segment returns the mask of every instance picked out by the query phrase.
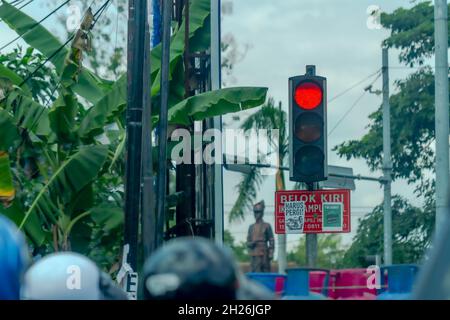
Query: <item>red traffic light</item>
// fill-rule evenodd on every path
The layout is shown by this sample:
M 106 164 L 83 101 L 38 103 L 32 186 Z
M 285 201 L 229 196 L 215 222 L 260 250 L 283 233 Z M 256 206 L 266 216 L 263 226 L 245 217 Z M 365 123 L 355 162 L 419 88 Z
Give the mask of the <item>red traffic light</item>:
M 323 94 L 322 90 L 320 86 L 313 82 L 302 82 L 295 90 L 295 94 L 294 98 L 297 105 L 301 108 L 307 110 L 311 110 L 317 108 L 321 103 L 323 98 Z

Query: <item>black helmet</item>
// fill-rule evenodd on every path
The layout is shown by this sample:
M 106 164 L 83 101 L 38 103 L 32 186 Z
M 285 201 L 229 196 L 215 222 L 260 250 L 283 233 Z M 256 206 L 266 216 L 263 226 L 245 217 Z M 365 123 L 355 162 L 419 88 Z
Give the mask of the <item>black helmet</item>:
M 229 250 L 219 246 L 209 240 L 201 238 L 180 238 L 171 241 L 154 253 L 146 262 L 144 266 L 144 298 L 150 300 L 216 300 L 220 299 L 231 300 L 236 299 L 237 279 L 237 268 L 233 256 Z

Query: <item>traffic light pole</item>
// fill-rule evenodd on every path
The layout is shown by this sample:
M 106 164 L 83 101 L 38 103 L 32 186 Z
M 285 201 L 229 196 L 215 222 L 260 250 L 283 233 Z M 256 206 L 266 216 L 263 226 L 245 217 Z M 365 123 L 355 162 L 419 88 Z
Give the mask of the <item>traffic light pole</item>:
M 318 235 L 316 234 L 306 234 L 306 248 L 307 266 L 310 268 L 315 268 L 316 266 L 317 261 L 318 243 Z M 314 191 L 318 189 L 317 187 L 317 183 L 308 183 L 307 186 L 307 190 L 310 191 Z
M 384 202 L 383 206 L 384 216 L 384 265 L 392 265 L 392 221 L 391 198 L 391 174 L 392 170 L 391 155 L 390 109 L 389 96 L 389 70 L 388 49 L 383 47 L 382 54 L 382 65 L 383 87 L 383 171 L 385 180 L 383 185 L 384 187 Z
M 308 267 L 312 268 L 316 267 L 317 256 L 318 248 L 318 238 L 317 234 L 306 234 L 306 251 L 307 263 Z M 310 65 L 306 67 L 306 74 L 313 76 L 317 75 L 316 74 L 316 70 L 315 66 Z M 309 191 L 313 191 L 318 189 L 318 184 L 316 183 L 307 183 L 307 190 Z

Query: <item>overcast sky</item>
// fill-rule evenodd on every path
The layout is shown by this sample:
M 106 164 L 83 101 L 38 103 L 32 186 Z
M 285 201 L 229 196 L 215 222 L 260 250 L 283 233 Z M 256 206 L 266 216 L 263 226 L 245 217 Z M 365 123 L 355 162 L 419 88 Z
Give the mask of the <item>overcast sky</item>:
M 282 103 L 287 112 L 287 78 L 305 73 L 305 65 L 312 64 L 317 65 L 317 73 L 328 78 L 328 96 L 331 98 L 372 74 L 381 68 L 381 43 L 388 35 L 386 30 L 372 30 L 367 27 L 367 8 L 371 5 L 378 5 L 383 11 L 390 12 L 401 6 L 410 7 L 411 0 L 233 0 L 233 13 L 223 19 L 223 34 L 232 33 L 241 46 L 250 45 L 250 49 L 243 60 L 236 65 L 233 76 L 236 80 L 232 86 L 264 86 L 269 88 L 269 95 Z M 369 114 L 375 111 L 381 103 L 381 96 L 366 94 L 329 137 L 329 164 L 352 167 L 356 174 L 380 176 L 382 172 L 370 172 L 364 161 L 358 160 L 347 161 L 339 158 L 330 150 L 336 145 L 351 139 L 358 139 L 365 133 Z M 346 245 L 348 245 L 357 228 L 357 220 L 382 201 L 382 189 L 377 183 L 356 181 L 357 190 L 352 193 L 352 233 L 343 237 Z M 328 126 L 331 130 L 361 95 L 365 86 L 376 78 L 373 77 L 328 105 Z M 224 172 L 224 201 L 226 214 L 231 208 L 237 195 L 234 187 L 241 177 L 239 173 Z M 266 220 L 273 224 L 274 179 L 269 177 L 262 186 L 257 199 L 264 199 L 267 205 Z M 239 241 L 244 240 L 248 225 L 254 220 L 250 211 L 248 217 L 242 222 L 225 225 Z M 407 186 L 403 180 L 393 183 L 393 193 L 405 196 L 414 204 L 420 206 L 422 201 L 413 196 L 413 186 Z M 24 10 L 37 20 L 45 16 L 49 9 L 46 5 L 47 0 L 38 0 Z M 16 35 L 0 22 L 0 44 L 6 43 Z M 397 79 L 403 79 L 411 70 L 395 68 L 391 70 L 391 84 Z M 399 66 L 398 52 L 390 51 L 391 66 Z M 299 240 L 299 235 L 288 236 L 289 248 Z M 48 28 L 55 29 L 54 20 L 50 19 L 43 24 Z M 374 83 L 374 89 L 381 89 L 381 78 Z M 226 116 L 225 123 L 232 124 L 233 120 Z

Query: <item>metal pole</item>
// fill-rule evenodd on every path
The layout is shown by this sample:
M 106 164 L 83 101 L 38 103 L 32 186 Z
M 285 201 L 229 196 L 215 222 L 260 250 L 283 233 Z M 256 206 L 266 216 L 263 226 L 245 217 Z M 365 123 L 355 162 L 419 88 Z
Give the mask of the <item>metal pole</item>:
M 449 92 L 448 69 L 448 9 L 446 0 L 435 0 L 435 63 L 435 104 L 436 108 L 435 112 L 436 152 L 436 232 L 439 232 L 445 220 L 445 216 L 449 214 Z
M 311 268 L 315 268 L 316 266 L 317 259 L 318 245 L 317 234 L 306 234 L 306 248 L 307 266 Z M 307 184 L 307 191 L 312 191 L 317 190 L 316 184 L 315 183 L 311 183 Z
M 169 81 L 170 44 L 171 28 L 172 1 L 163 1 L 163 29 L 162 44 L 161 89 L 161 106 L 159 120 L 159 148 L 157 186 L 157 214 L 156 219 L 157 229 L 155 242 L 157 247 L 161 246 L 163 242 L 166 200 L 166 182 L 167 162 L 167 137 L 168 115 Z
M 127 140 L 126 149 L 126 166 L 125 189 L 125 212 L 124 235 L 124 245 L 129 247 L 129 252 L 126 260 L 133 272 L 137 270 L 137 254 L 139 222 L 141 205 L 141 168 L 142 132 L 143 92 L 144 49 L 145 39 L 145 30 L 144 25 L 147 14 L 147 1 L 141 1 L 129 0 L 128 40 L 127 58 L 128 84 L 127 108 L 126 121 Z
M 211 89 L 216 90 L 221 88 L 221 9 L 221 0 L 211 0 Z M 213 193 L 214 197 L 213 202 L 214 226 L 214 238 L 217 243 L 223 243 L 224 225 L 223 200 L 223 168 L 222 164 L 214 164 L 213 185 Z M 213 127 L 221 131 L 222 133 L 222 117 L 213 117 Z
M 286 252 L 287 236 L 286 234 L 278 234 L 277 238 L 278 242 L 278 253 L 277 257 L 278 267 L 278 271 L 281 275 L 286 273 L 287 265 L 287 256 Z
M 383 171 L 385 180 L 384 185 L 384 202 L 383 206 L 384 216 L 384 265 L 392 265 L 392 222 L 391 199 L 391 174 L 392 168 L 391 157 L 390 114 L 389 91 L 389 68 L 388 49 L 383 47 L 382 52 L 382 64 L 383 86 Z
M 377 266 L 381 266 L 381 257 L 378 253 L 376 256 L 375 254 L 375 263 Z
M 143 136 L 142 140 L 143 144 L 142 167 L 142 175 L 143 173 L 142 186 L 142 241 L 143 245 L 144 261 L 147 259 L 156 248 L 154 240 L 156 232 L 156 217 L 154 212 L 155 204 L 153 172 L 152 142 L 151 107 L 151 97 L 150 90 L 151 86 L 150 75 L 151 70 L 150 57 L 150 30 L 147 16 L 145 27 L 145 44 L 144 53 L 143 92 L 144 107 L 143 122 Z
M 285 234 L 278 234 L 277 241 L 278 239 L 278 255 L 277 259 L 278 265 L 278 271 L 281 275 L 286 273 L 287 265 L 287 235 Z M 281 174 L 280 178 L 282 183 L 282 185 L 280 189 L 284 190 L 285 188 L 284 174 L 283 170 L 279 169 L 278 174 Z M 282 111 L 282 106 L 280 102 L 279 107 L 280 115 Z M 280 156 L 278 159 L 278 165 L 282 165 L 281 161 Z M 277 191 L 279 191 L 278 187 L 279 187 L 278 183 L 276 182 Z
M 316 267 L 317 256 L 318 246 L 317 234 L 306 234 L 306 251 L 307 263 L 308 267 L 312 268 Z M 316 67 L 313 65 L 307 65 L 306 68 L 306 74 L 312 76 L 316 75 Z M 313 191 L 318 189 L 318 184 L 316 183 L 308 183 L 307 186 L 307 190 L 309 191 Z

